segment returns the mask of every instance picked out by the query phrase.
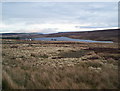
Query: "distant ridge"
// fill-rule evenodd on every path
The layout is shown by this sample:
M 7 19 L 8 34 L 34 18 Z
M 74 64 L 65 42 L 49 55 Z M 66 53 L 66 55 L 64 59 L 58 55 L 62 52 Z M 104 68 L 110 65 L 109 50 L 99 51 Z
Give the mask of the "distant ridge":
M 24 34 L 43 34 L 41 33 L 0 33 L 0 34 L 5 35 L 13 35 Z
M 91 31 L 87 31 L 73 32 L 62 32 L 50 34 L 47 34 L 46 37 L 66 37 L 78 39 L 88 39 L 92 40 L 107 41 L 112 41 L 117 42 L 118 40 L 118 34 L 120 29 L 107 29 L 105 30 L 101 30 Z
M 14 37 L 16 37 L 19 38 L 17 37 L 22 38 L 30 38 L 45 37 L 67 37 L 77 39 L 85 39 L 90 40 L 105 41 L 109 41 L 118 42 L 118 34 L 120 30 L 120 29 L 108 29 L 104 30 L 100 30 L 92 31 L 87 31 L 73 32 L 62 32 L 49 34 L 35 33 L 2 33 L 2 37 L 6 39 L 6 37 L 9 38 Z

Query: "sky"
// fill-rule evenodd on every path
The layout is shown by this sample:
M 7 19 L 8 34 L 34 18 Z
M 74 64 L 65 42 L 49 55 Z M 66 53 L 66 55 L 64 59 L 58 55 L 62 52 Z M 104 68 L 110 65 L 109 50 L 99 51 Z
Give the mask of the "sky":
M 0 33 L 4 33 L 8 32 L 11 33 L 15 32 L 20 33 L 30 33 L 34 32 L 45 33 L 53 33 L 62 32 L 81 31 L 91 31 L 96 30 L 111 29 L 109 28 L 113 29 L 118 27 L 118 2 L 4 2 L 1 4 L 0 5 L 2 5 L 2 23 L 1 21 L 0 26 L 1 30 Z

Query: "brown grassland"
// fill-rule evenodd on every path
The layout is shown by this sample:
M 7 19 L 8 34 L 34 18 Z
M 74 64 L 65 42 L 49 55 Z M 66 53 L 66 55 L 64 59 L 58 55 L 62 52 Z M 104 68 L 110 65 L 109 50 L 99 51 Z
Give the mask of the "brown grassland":
M 92 43 L 70 42 L 54 41 L 52 42 L 38 41 L 14 40 L 4 39 L 6 40 L 2 40 L 2 62 L 3 70 L 2 75 L 3 75 L 2 79 L 2 83 L 3 89 L 117 89 L 118 87 L 118 64 L 119 56 L 120 50 L 119 52 L 117 43 Z

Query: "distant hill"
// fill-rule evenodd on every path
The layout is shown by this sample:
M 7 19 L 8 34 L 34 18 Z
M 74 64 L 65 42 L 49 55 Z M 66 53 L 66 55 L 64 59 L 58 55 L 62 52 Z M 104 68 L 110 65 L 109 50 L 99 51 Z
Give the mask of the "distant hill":
M 50 34 L 33 33 L 4 33 L 2 34 L 2 38 L 4 39 L 8 38 L 6 39 L 14 39 L 25 38 L 29 38 L 44 37 L 66 37 L 78 39 L 86 39 L 91 40 L 106 41 L 110 41 L 117 42 L 118 40 L 118 33 L 120 30 L 120 29 L 107 29 L 105 30 L 88 31 L 76 32 L 62 32 Z
M 39 36 L 39 37 L 43 35 L 42 33 L 1 33 L 0 35 L 2 35 L 2 38 L 5 39 L 16 39 L 27 38 L 31 38 Z
M 109 29 L 105 30 L 101 30 L 91 31 L 77 32 L 63 32 L 51 34 L 44 35 L 47 37 L 68 37 L 78 39 L 88 39 L 92 40 L 107 41 L 112 41 L 117 42 L 118 40 L 118 33 L 120 29 Z

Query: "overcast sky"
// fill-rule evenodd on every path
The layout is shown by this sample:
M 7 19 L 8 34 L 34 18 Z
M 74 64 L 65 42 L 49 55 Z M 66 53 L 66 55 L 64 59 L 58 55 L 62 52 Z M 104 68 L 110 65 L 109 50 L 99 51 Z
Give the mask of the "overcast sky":
M 63 32 L 72 31 L 88 31 L 100 29 L 115 28 L 117 28 L 118 24 L 118 3 L 116 2 L 68 2 L 44 2 L 5 2 L 3 3 L 2 4 L 2 16 L 3 20 L 1 24 L 0 23 L 0 28 L 2 28 L 2 33 L 5 32 L 30 32 L 49 33 Z

